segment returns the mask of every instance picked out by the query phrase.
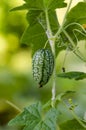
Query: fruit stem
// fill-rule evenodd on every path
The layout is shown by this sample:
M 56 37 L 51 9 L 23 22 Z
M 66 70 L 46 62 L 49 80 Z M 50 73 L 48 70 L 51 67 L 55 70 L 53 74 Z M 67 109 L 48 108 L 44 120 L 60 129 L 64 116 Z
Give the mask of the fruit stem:
M 46 48 L 48 41 L 49 40 L 47 40 L 44 46 L 44 50 Z

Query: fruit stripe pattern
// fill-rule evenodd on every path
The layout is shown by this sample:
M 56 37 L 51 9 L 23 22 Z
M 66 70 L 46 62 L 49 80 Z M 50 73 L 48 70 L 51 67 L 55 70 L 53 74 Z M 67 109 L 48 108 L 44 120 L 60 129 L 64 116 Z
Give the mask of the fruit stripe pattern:
M 53 72 L 54 66 L 54 59 L 53 55 L 51 51 L 47 49 L 41 49 L 37 51 L 34 55 L 32 61 L 32 69 L 34 81 L 35 80 L 38 82 L 39 86 L 40 87 L 41 87 L 46 84 L 49 80 Z

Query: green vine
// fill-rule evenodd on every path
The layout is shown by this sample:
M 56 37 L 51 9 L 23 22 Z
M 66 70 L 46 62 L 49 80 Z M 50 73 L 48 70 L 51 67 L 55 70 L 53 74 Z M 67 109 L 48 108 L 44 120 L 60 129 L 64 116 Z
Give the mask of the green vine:
M 55 106 L 55 102 L 56 90 L 56 64 L 55 60 L 56 62 L 55 53 L 55 40 L 53 34 L 52 36 L 52 32 L 49 21 L 48 11 L 46 9 L 45 13 L 46 19 L 47 28 L 47 32 L 45 33 L 47 33 L 47 37 L 48 37 L 51 48 L 54 58 L 54 67 L 53 76 L 53 80 L 52 93 L 52 99 L 50 100 L 52 100 L 51 104 L 53 108 Z

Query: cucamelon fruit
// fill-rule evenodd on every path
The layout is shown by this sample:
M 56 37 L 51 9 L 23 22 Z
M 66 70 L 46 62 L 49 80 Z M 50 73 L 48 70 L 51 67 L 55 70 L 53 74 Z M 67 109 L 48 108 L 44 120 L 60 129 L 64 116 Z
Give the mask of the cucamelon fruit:
M 40 87 L 41 87 L 46 84 L 49 80 L 51 75 L 52 75 L 54 66 L 54 59 L 53 55 L 51 51 L 47 49 L 42 49 L 38 50 L 33 56 L 32 63 L 32 71 L 34 80 L 36 80 L 38 82 L 39 86 Z

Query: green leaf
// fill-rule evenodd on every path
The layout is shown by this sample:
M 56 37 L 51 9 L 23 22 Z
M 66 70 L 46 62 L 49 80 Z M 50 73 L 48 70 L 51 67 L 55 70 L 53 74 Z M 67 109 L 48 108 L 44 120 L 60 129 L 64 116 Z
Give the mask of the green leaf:
M 10 126 L 14 125 L 21 126 L 25 126 L 30 125 L 30 128 L 34 127 L 41 119 L 41 110 L 42 108 L 41 103 L 35 103 L 37 104 L 33 104 L 28 107 L 25 108 L 23 112 L 10 121 L 9 124 Z
M 55 108 L 51 108 L 47 113 L 45 117 L 45 119 L 42 124 L 42 130 L 56 130 L 57 124 L 57 120 L 58 114 L 56 109 Z
M 81 24 L 85 24 L 86 22 L 86 2 L 79 2 L 77 5 L 70 10 L 67 16 L 67 23 L 77 22 Z
M 51 11 L 48 12 L 49 20 L 52 32 L 54 35 L 56 33 L 60 25 L 59 24 L 57 17 L 56 12 L 51 10 Z M 46 33 L 47 27 L 46 22 L 45 13 L 44 12 L 42 13 L 41 14 L 38 19 L 38 21 L 42 26 L 45 30 Z
M 55 9 L 58 8 L 65 7 L 66 5 L 66 3 L 64 3 L 64 0 L 40 0 L 40 3 L 39 0 L 24 0 L 25 2 L 26 3 L 21 6 L 17 7 L 11 10 L 11 11 L 16 10 L 21 10 L 26 9 L 28 10 L 27 14 L 27 18 L 29 25 L 25 31 L 21 39 L 21 43 L 26 44 L 28 44 L 32 49 L 33 53 L 40 48 L 43 48 L 45 44 L 48 39 L 46 33 L 47 28 L 45 14 L 45 9 L 49 10 L 48 11 L 49 16 L 50 24 L 53 34 L 55 34 L 57 31 L 59 27 L 59 23 L 56 15 Z M 62 48 L 58 49 L 57 44 L 56 45 L 56 52 L 58 52 L 64 48 Z M 50 48 L 50 44 L 49 46 L 48 43 L 46 48 Z
M 67 6 L 67 4 L 63 1 L 65 0 L 43 0 L 44 4 L 44 7 L 49 10 L 55 10 L 57 8 L 62 8 Z
M 86 77 L 86 73 L 82 72 L 72 71 L 71 72 L 61 73 L 57 75 L 58 77 L 71 79 L 80 80 L 85 79 Z
M 17 7 L 13 8 L 12 11 L 19 10 L 27 9 L 30 10 L 45 10 L 46 9 L 51 10 L 55 10 L 57 8 L 62 8 L 67 6 L 67 4 L 63 1 L 65 0 L 40 0 L 40 3 L 39 0 L 24 0 L 26 3 L 24 5 Z
M 14 11 L 23 10 L 29 9 L 28 8 L 27 4 L 23 4 L 23 5 L 12 8 L 10 11 Z
M 36 10 L 30 10 L 29 12 L 28 10 L 27 16 L 27 20 L 29 24 L 29 26 L 33 26 L 35 24 L 40 23 L 43 28 L 43 30 L 44 28 L 46 32 L 47 28 L 45 14 L 44 12 L 38 10 L 34 11 Z M 51 11 L 48 12 L 49 14 L 50 25 L 53 33 L 57 33 L 56 32 L 59 26 L 59 24 L 56 14 L 56 12 L 51 10 Z
M 74 119 L 72 120 L 70 120 L 60 125 L 60 130 L 86 130 L 86 128 L 84 128 Z
M 26 16 L 27 20 L 29 24 L 29 26 L 32 26 L 38 22 L 38 18 L 41 12 L 42 11 L 36 10 L 32 10 L 28 11 L 28 12 Z
M 44 119 L 42 119 L 42 112 L 41 114 L 42 110 L 42 106 L 41 103 L 35 103 L 37 104 L 29 105 L 31 106 L 25 108 L 23 112 L 10 121 L 9 124 L 11 127 L 12 125 L 15 126 L 13 125 L 19 126 L 23 126 L 23 130 L 56 130 L 56 123 L 58 114 L 56 109 L 55 108 L 51 108 L 46 114 Z
M 84 28 L 83 27 L 84 24 L 85 26 L 86 22 L 86 2 L 79 2 L 78 4 L 71 9 L 67 15 L 65 25 L 65 27 L 64 27 L 67 32 L 72 39 L 75 43 L 78 43 L 78 41 L 86 39 L 86 32 Z
M 28 10 L 44 10 L 44 7 L 43 0 L 40 0 L 40 3 L 39 0 L 27 0 L 25 1 L 26 3 L 20 6 L 16 7 L 10 10 L 14 11 L 27 9 Z
M 38 23 L 36 24 L 32 25 L 34 26 L 27 27 L 27 28 L 23 34 L 22 38 L 21 39 L 21 43 L 29 45 L 31 47 L 32 47 L 33 52 L 34 52 L 39 49 L 44 47 L 46 40 L 47 42 L 47 37 L 44 30 L 40 24 Z
M 46 28 L 46 20 L 44 14 L 45 13 L 41 13 L 41 16 L 39 17 L 40 12 L 38 11 L 34 12 L 36 11 L 32 12 L 34 11 L 30 11 L 30 14 L 28 11 L 27 17 L 28 21 L 30 25 L 31 26 L 28 26 L 23 35 L 21 39 L 21 43 L 26 44 L 27 44 L 32 48 L 33 52 L 33 53 L 40 48 L 43 48 L 45 44 L 46 41 L 48 40 L 47 37 L 45 30 Z M 49 16 L 51 27 L 54 34 L 56 32 L 58 27 L 59 27 L 59 25 L 56 15 L 55 11 L 51 11 L 49 12 Z M 47 48 L 50 48 L 49 44 L 48 46 L 47 44 Z M 57 52 L 59 52 L 58 50 L 60 49 L 58 47 Z M 38 19 L 38 23 L 37 21 Z
M 49 19 L 52 32 L 54 35 L 56 33 L 60 25 L 59 24 L 57 16 L 55 11 L 49 11 Z
M 40 11 L 29 11 L 27 14 L 27 18 L 29 25 L 25 31 L 21 39 L 21 43 L 26 44 L 28 44 L 30 47 L 31 45 L 31 47 L 33 51 L 33 53 L 40 48 L 43 48 L 45 44 L 45 43 L 48 39 L 47 40 L 46 29 L 46 25 L 47 27 L 46 22 L 45 15 L 42 11 L 40 15 Z M 51 28 L 54 35 L 59 27 L 58 18 L 57 20 L 56 12 L 54 11 L 49 11 L 49 17 Z M 59 51 L 60 51 L 64 48 L 58 48 L 57 43 L 56 45 L 56 52 L 59 53 Z M 50 48 L 49 44 L 47 44 L 46 48 Z
M 31 10 L 35 10 L 33 9 L 38 10 L 44 10 L 44 5 L 43 0 L 40 0 L 40 3 L 39 0 L 25 0 L 26 4 L 28 5 L 28 9 Z

